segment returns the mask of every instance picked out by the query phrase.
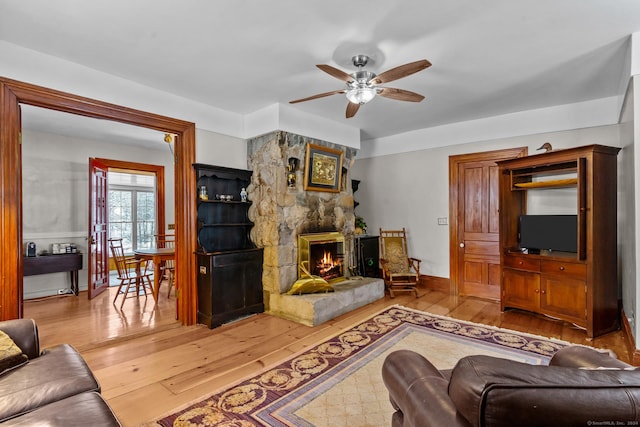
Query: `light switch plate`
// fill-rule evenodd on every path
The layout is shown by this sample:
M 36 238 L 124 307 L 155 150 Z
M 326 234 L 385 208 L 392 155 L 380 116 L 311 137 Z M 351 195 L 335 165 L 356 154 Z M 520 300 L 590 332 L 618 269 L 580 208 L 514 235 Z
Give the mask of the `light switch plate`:
M 448 225 L 448 218 L 446 217 L 437 217 L 438 225 Z

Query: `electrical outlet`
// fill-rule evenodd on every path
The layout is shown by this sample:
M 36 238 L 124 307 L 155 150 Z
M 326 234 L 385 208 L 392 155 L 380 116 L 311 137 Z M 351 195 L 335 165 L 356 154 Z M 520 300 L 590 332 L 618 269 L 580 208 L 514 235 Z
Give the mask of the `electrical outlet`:
M 63 295 L 67 293 L 67 290 L 65 289 L 60 289 L 57 291 L 58 295 Z
M 448 218 L 446 217 L 438 217 L 437 220 L 438 225 L 448 225 Z

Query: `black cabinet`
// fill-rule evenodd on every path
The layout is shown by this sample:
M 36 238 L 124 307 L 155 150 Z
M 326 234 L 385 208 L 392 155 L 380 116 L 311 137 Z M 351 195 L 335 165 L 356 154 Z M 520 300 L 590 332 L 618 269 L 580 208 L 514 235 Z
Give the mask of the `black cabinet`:
M 359 275 L 365 277 L 372 277 L 379 278 L 380 276 L 379 263 L 379 240 L 378 236 L 360 235 L 355 237 L 356 258 Z
M 197 216 L 197 227 L 198 247 L 197 251 L 198 273 L 198 322 L 206 324 L 211 328 L 218 326 L 225 322 L 246 314 L 264 312 L 262 280 L 263 251 L 251 242 L 250 231 L 253 225 L 247 216 L 251 203 L 242 197 L 243 191 L 249 186 L 252 171 L 200 164 L 194 164 L 198 189 Z
M 259 313 L 264 311 L 262 284 L 262 275 L 263 253 L 262 248 L 237 251 L 222 252 L 214 254 L 201 253 L 197 254 L 198 266 L 198 323 L 205 324 L 211 328 L 219 326 L 225 322 L 250 313 Z

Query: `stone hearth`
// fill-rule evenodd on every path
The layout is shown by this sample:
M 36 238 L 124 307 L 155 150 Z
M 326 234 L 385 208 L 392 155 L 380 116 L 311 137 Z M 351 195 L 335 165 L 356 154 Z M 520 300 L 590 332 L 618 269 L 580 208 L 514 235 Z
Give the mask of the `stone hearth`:
M 252 181 L 247 189 L 252 205 L 249 211 L 249 218 L 254 224 L 251 234 L 252 241 L 259 247 L 264 248 L 263 281 L 264 302 L 266 312 L 309 325 L 315 325 L 383 297 L 384 291 L 381 281 L 365 279 L 341 282 L 334 285 L 338 291 L 328 294 L 296 295 L 284 295 L 298 278 L 298 264 L 297 260 L 298 236 L 311 233 L 339 232 L 344 235 L 346 248 L 345 259 L 347 276 L 350 267 L 355 265 L 353 248 L 355 221 L 353 196 L 349 171 L 355 160 L 356 149 L 282 131 L 277 131 L 248 140 L 248 166 L 253 172 Z M 303 184 L 307 143 L 343 151 L 339 192 L 305 191 Z M 287 185 L 289 158 L 298 159 L 295 187 Z
M 271 296 L 269 313 L 310 326 L 315 326 L 384 297 L 384 283 L 382 279 L 370 278 L 358 278 L 333 284 L 335 292 L 298 295 L 277 294 Z

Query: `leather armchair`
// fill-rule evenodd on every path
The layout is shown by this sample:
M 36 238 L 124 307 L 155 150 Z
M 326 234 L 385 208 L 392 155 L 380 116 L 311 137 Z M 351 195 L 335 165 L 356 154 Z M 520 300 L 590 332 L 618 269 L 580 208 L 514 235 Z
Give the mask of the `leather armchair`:
M 382 369 L 382 376 L 389 393 L 392 406 L 396 409 L 392 421 L 392 427 L 409 427 L 450 426 L 454 427 L 487 426 L 516 426 L 521 427 L 554 425 L 571 426 L 585 426 L 608 422 L 612 425 L 634 425 L 640 418 L 640 370 L 617 359 L 611 354 L 580 346 L 570 346 L 560 350 L 551 358 L 549 366 L 531 365 L 501 358 L 477 355 L 462 358 L 452 370 L 439 370 L 420 354 L 407 350 L 396 351 L 387 356 Z
M 37 326 L 34 321 L 30 319 L 13 319 L 15 320 L 4 321 L 0 321 L 0 330 L 7 334 L 29 359 L 34 359 L 40 356 L 39 338 Z
M 94 426 L 117 427 L 120 423 L 100 394 L 100 386 L 84 359 L 71 345 L 63 344 L 40 350 L 38 330 L 35 322 L 29 318 L 0 321 L 0 330 L 7 334 L 28 358 L 28 362 L 4 372 L 0 377 L 0 425 L 22 426 L 43 425 L 50 427 Z

